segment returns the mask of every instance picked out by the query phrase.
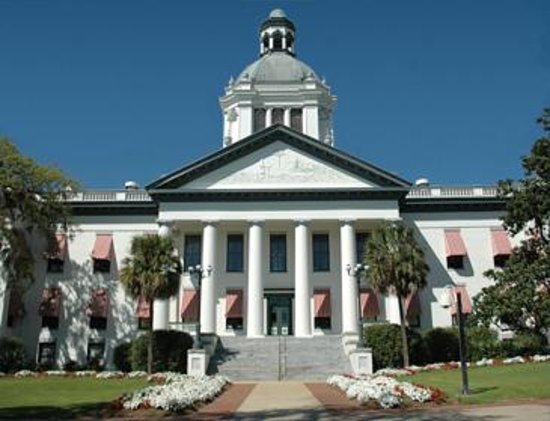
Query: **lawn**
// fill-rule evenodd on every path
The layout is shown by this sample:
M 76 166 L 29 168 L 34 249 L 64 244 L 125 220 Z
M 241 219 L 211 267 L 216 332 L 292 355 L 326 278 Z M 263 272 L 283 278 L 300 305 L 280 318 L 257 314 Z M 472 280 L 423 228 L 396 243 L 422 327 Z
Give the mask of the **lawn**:
M 30 418 L 34 417 L 47 418 L 71 418 L 81 416 L 99 417 L 102 410 L 107 407 L 108 403 L 119 397 L 122 393 L 131 391 L 146 385 L 146 379 L 102 379 L 80 378 L 46 377 L 38 378 L 0 378 L 0 419 L 9 418 Z
M 445 391 L 448 396 L 447 401 L 453 403 L 477 404 L 513 400 L 550 399 L 550 362 L 538 363 L 517 364 L 501 366 L 472 368 L 468 370 L 470 390 L 470 396 L 461 396 L 461 369 L 443 370 L 420 373 L 412 376 L 404 376 L 399 379 L 415 383 L 436 387 Z

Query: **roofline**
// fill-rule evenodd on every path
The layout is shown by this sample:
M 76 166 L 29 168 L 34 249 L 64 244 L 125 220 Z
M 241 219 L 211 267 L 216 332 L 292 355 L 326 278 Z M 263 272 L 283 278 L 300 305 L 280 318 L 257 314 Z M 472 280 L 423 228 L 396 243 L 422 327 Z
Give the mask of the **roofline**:
M 333 147 L 326 145 L 315 139 L 281 124 L 275 124 L 251 135 L 231 145 L 221 149 L 167 174 L 152 182 L 145 187 L 147 191 L 160 189 L 162 185 L 171 183 L 187 174 L 191 174 L 199 169 L 203 169 L 209 170 L 208 164 L 215 162 L 219 159 L 225 157 L 230 160 L 238 159 L 240 152 L 248 149 L 257 150 L 266 144 L 255 145 L 259 139 L 268 138 L 272 142 L 280 139 L 273 139 L 269 137 L 279 132 L 290 137 L 285 140 L 294 139 L 299 139 L 305 144 L 332 157 L 354 164 L 357 168 L 347 168 L 347 170 L 366 179 L 365 174 L 358 174 L 362 171 L 372 174 L 377 178 L 383 180 L 390 181 L 398 187 L 403 187 L 408 188 L 412 186 L 410 182 L 383 169 Z M 196 174 L 190 176 L 188 181 L 195 179 L 205 173 L 205 170 Z M 220 167 L 214 165 L 212 169 L 216 169 Z

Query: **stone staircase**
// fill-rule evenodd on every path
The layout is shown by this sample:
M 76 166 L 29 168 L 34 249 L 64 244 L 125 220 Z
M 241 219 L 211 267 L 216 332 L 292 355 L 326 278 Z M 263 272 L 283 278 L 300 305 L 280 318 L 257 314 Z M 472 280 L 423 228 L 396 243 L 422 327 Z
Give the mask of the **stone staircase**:
M 255 339 L 243 337 L 220 337 L 215 353 L 210 362 L 209 369 L 210 374 L 218 373 L 226 376 L 233 380 L 281 380 L 285 379 L 302 380 L 324 380 L 331 374 L 350 372 L 351 368 L 348 357 L 344 354 L 340 335 L 329 335 L 310 338 L 283 337 L 271 336 Z

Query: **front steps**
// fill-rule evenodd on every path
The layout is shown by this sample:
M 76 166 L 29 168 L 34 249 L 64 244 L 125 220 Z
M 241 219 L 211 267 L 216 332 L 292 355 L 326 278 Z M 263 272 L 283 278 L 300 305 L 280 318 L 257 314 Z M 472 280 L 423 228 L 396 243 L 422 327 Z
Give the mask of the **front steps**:
M 268 336 L 264 338 L 229 337 L 220 337 L 215 353 L 210 361 L 209 370 L 210 374 L 218 373 L 226 376 L 233 380 L 281 380 L 285 379 L 300 380 L 324 380 L 332 374 L 351 372 L 350 363 L 343 350 L 341 336 L 337 335 L 329 335 L 309 338 L 298 338 L 290 336 Z

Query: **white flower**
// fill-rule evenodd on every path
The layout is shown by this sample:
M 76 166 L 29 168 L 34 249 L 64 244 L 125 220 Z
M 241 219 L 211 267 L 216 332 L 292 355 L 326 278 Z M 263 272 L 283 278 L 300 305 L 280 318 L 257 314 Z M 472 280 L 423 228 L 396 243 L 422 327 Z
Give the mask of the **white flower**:
M 539 354 L 532 356 L 532 360 L 535 362 L 542 362 L 549 361 L 550 359 L 550 355 L 537 355 Z
M 49 376 L 66 376 L 67 374 L 67 372 L 62 370 L 49 370 L 44 373 Z
M 124 373 L 120 371 L 105 371 L 103 372 L 97 373 L 95 377 L 98 379 L 108 379 L 119 378 L 124 377 Z
M 98 373 L 96 371 L 88 370 L 82 370 L 80 371 L 76 371 L 75 374 L 76 377 L 83 377 L 94 376 Z
M 143 377 L 147 376 L 147 372 L 143 371 L 133 371 L 128 373 L 127 372 L 127 377 L 130 378 L 134 378 Z
M 167 382 L 163 385 L 151 386 L 136 391 L 130 394 L 123 396 L 123 406 L 127 409 L 137 409 L 143 405 L 147 404 L 153 407 L 167 411 L 180 411 L 186 408 L 191 407 L 200 402 L 204 402 L 209 401 L 221 393 L 224 386 L 228 383 L 228 378 L 221 376 L 206 376 L 196 377 L 174 373 L 157 373 L 157 375 L 149 376 L 157 379 L 162 378 Z
M 16 377 L 32 377 L 37 375 L 37 374 L 29 370 L 20 370 L 13 375 Z

